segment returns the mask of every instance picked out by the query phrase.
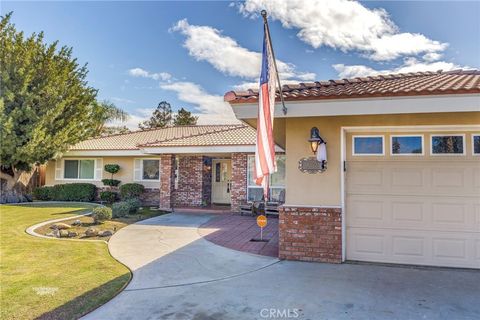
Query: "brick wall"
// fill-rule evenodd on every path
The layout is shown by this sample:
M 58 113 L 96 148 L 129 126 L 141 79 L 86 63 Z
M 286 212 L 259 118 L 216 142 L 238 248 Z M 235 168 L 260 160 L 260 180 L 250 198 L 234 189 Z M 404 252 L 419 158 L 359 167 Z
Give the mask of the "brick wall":
M 246 203 L 247 199 L 247 165 L 248 155 L 245 153 L 232 153 L 232 170 L 231 205 L 231 212 L 240 212 L 240 205 Z
M 212 158 L 210 157 L 203 157 L 202 176 L 202 194 L 203 204 L 207 206 L 211 204 L 212 184 Z
M 160 187 L 159 194 L 160 192 L 159 201 L 159 208 L 166 210 L 172 210 L 172 193 L 174 181 L 174 161 L 175 159 L 173 155 L 162 155 L 160 159 Z
M 204 165 L 202 156 L 180 156 L 178 159 L 178 188 L 173 193 L 174 205 L 178 207 L 198 207 L 202 206 L 203 200 L 203 195 Z
M 311 261 L 335 263 L 341 263 L 342 259 L 342 241 L 341 218 L 341 208 L 311 207 L 295 207 L 287 206 L 280 208 L 279 221 L 279 258 L 289 260 Z

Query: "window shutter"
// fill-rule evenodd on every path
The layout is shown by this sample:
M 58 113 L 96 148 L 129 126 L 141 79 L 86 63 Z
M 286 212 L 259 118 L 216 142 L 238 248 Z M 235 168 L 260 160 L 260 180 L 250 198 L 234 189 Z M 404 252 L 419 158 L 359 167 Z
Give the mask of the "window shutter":
M 99 158 L 95 159 L 95 175 L 94 179 L 96 180 L 100 180 L 102 179 L 103 171 L 103 160 L 102 158 Z
M 56 159 L 55 162 L 55 180 L 63 180 L 64 171 L 63 168 L 63 159 Z
M 141 173 L 142 167 L 142 159 L 134 159 L 134 181 L 141 181 L 142 179 L 142 171 Z

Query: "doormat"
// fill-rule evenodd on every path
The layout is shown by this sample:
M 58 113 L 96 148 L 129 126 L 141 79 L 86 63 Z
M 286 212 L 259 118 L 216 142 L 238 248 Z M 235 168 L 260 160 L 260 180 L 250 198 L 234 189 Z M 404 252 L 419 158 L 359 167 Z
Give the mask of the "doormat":
M 268 239 L 261 239 L 257 238 L 253 238 L 249 241 L 252 242 L 267 242 L 270 240 Z

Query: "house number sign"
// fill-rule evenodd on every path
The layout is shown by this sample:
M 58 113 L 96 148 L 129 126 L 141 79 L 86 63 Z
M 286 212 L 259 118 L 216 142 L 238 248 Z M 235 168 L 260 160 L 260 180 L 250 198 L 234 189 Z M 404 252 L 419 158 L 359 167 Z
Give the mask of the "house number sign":
M 322 167 L 322 163 L 315 158 L 317 157 L 307 157 L 299 160 L 298 165 L 299 170 L 303 173 L 307 173 L 311 174 L 320 173 L 326 170 L 326 162 Z

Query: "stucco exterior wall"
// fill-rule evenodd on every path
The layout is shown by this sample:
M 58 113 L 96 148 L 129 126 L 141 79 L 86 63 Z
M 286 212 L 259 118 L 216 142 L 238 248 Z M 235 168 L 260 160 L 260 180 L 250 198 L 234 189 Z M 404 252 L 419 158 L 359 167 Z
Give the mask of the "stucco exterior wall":
M 159 181 L 134 181 L 134 159 L 142 158 L 140 157 L 127 156 L 129 157 L 71 157 L 76 159 L 81 158 L 89 159 L 96 158 L 103 158 L 103 166 L 106 164 L 118 164 L 121 168 L 119 172 L 114 175 L 114 179 L 121 180 L 123 184 L 133 182 L 143 184 L 146 188 L 159 189 Z M 100 187 L 104 186 L 101 181 L 73 180 L 55 180 L 55 161 L 49 161 L 46 168 L 45 185 L 50 185 L 83 182 L 92 183 Z M 102 179 L 109 178 L 112 176 L 107 172 L 103 171 Z M 156 158 L 161 159 L 157 156 L 149 156 L 144 158 L 152 159 Z M 70 157 L 65 157 L 66 159 Z
M 296 118 L 287 118 L 285 127 L 286 133 L 286 203 L 292 205 L 335 206 L 341 206 L 341 173 L 340 169 L 341 163 L 341 128 L 357 126 L 396 126 L 429 125 L 480 125 L 480 111 L 478 112 L 418 114 L 377 115 L 355 116 L 343 116 Z M 315 174 L 301 173 L 298 169 L 298 161 L 304 157 L 309 157 L 313 155 L 308 142 L 310 130 L 314 126 L 320 129 L 320 135 L 327 141 L 328 169 L 323 173 Z

